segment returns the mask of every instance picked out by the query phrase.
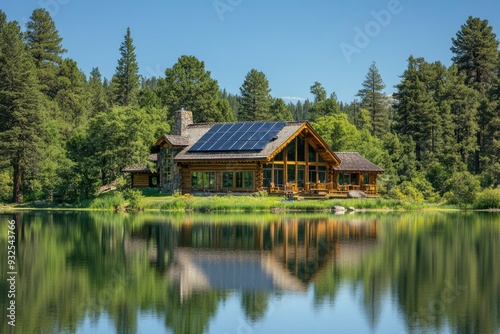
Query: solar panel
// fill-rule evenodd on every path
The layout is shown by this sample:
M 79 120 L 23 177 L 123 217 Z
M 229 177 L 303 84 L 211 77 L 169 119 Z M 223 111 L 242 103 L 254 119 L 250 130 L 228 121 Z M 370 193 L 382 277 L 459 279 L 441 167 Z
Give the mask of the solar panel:
M 191 152 L 213 152 L 236 151 L 261 151 L 267 144 L 270 141 L 282 130 L 286 123 L 284 122 L 247 122 L 245 123 L 233 123 L 215 124 L 188 150 Z

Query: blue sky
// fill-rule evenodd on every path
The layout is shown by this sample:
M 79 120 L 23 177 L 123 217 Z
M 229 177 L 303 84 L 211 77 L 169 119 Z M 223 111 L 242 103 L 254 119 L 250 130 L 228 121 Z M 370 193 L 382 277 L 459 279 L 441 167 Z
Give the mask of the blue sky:
M 63 46 L 69 51 L 65 56 L 74 59 L 87 75 L 93 67 L 98 67 L 106 78 L 112 78 L 119 56 L 119 46 L 129 25 L 133 37 L 141 74 L 147 76 L 163 76 L 165 69 L 172 66 L 182 54 L 193 55 L 205 62 L 206 69 L 210 71 L 221 87 L 237 94 L 246 74 L 253 68 L 264 72 L 269 80 L 272 96 L 311 98 L 309 87 L 316 81 L 321 82 L 329 94 L 335 91 L 340 101 L 352 102 L 371 64 L 374 60 L 386 85 L 385 93 L 391 94 L 404 70 L 409 56 L 424 57 L 428 61 L 440 61 L 446 65 L 451 63 L 451 39 L 470 16 L 487 19 L 496 33 L 500 34 L 500 2 L 496 0 L 319 0 L 306 1 L 292 0 L 224 0 L 140 1 L 50 0 L 22 1 L 4 1 L 0 6 L 10 20 L 17 20 L 24 26 L 34 8 L 44 7 L 50 12 L 63 39 Z

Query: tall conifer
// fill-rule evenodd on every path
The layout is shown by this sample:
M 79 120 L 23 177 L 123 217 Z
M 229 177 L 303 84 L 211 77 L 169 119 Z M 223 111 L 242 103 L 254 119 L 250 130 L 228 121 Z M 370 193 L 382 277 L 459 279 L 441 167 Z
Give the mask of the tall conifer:
M 48 11 L 44 9 L 35 9 L 32 14 L 29 21 L 26 25 L 26 31 L 24 35 L 24 40 L 32 55 L 37 72 L 37 76 L 41 85 L 42 91 L 48 96 L 52 98 L 56 96 L 57 90 L 57 81 L 56 83 L 57 70 L 62 61 L 62 55 L 67 51 L 62 46 L 62 39 Z
M 114 93 L 115 101 L 118 105 L 125 106 L 131 105 L 136 102 L 136 97 L 139 87 L 139 77 L 138 73 L 139 69 L 138 64 L 136 59 L 135 48 L 132 37 L 128 26 L 124 40 L 120 46 L 120 53 L 121 57 L 118 62 L 113 80 L 115 82 Z
M 273 117 L 270 111 L 272 100 L 270 93 L 269 83 L 264 73 L 255 69 L 253 69 L 248 72 L 242 85 L 240 88 L 241 98 L 240 102 L 241 104 L 238 115 L 238 120 L 243 121 L 264 121 L 271 120 Z
M 374 61 L 371 65 L 363 83 L 362 84 L 363 88 L 359 90 L 357 96 L 361 97 L 361 107 L 364 108 L 370 112 L 371 126 L 373 135 L 380 138 L 388 131 L 388 124 L 387 99 L 383 92 L 385 85 Z
M 0 34 L 0 155 L 2 156 L 1 167 L 9 167 L 13 169 L 13 202 L 17 203 L 21 201 L 21 186 L 26 174 L 35 170 L 38 164 L 38 155 L 40 151 L 40 131 L 43 127 L 40 111 L 42 97 L 40 96 L 39 89 L 31 57 L 21 38 L 21 31 L 16 21 L 5 24 Z

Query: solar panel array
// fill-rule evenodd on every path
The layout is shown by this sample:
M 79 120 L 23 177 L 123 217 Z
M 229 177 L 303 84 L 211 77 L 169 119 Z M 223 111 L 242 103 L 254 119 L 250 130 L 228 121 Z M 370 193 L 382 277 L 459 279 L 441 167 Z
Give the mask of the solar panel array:
M 212 152 L 235 151 L 261 151 L 267 144 L 270 141 L 282 130 L 286 123 L 284 122 L 253 122 L 251 123 L 234 123 L 216 124 L 211 127 L 209 131 L 198 140 L 189 150 L 191 152 Z

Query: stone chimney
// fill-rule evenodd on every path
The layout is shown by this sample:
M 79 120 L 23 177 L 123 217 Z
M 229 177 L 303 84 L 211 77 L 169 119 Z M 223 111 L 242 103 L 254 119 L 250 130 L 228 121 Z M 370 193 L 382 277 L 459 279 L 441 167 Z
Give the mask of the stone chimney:
M 174 129 L 174 135 L 183 135 L 185 129 L 191 124 L 193 124 L 193 115 L 191 111 L 185 110 L 182 106 L 181 109 L 175 112 Z

